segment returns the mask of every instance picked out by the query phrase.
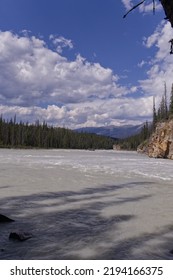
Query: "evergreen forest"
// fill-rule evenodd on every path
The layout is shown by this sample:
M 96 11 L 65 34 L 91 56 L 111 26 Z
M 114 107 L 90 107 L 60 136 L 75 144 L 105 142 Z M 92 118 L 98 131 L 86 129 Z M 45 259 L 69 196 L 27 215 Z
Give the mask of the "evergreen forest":
M 36 121 L 35 124 L 30 124 L 21 122 L 16 124 L 16 116 L 9 121 L 5 120 L 1 115 L 0 120 L 0 148 L 42 148 L 46 149 L 50 148 L 73 149 L 92 149 L 90 150 L 99 149 L 112 149 L 113 145 L 115 141 L 112 139 L 104 136 L 100 136 L 95 134 L 80 132 L 82 133 L 75 132 L 72 130 L 58 127 L 48 126 L 46 122 L 40 125 L 39 121 Z
M 155 99 L 153 99 L 153 118 L 151 123 L 146 122 L 142 128 L 139 134 L 128 137 L 124 139 L 116 140 L 116 144 L 120 146 L 121 149 L 128 150 L 137 150 L 137 148 L 142 142 L 143 144 L 147 142 L 152 133 L 155 131 L 156 126 L 158 122 L 164 122 L 168 120 L 173 119 L 173 85 L 172 83 L 172 87 L 170 95 L 170 99 L 168 103 L 167 97 L 167 93 L 166 82 L 164 85 L 164 92 L 161 99 L 158 109 L 156 109 L 155 103 Z
M 137 148 L 141 143 L 145 143 L 149 138 L 154 131 L 156 126 L 158 122 L 163 122 L 173 118 L 173 83 L 171 88 L 170 100 L 168 103 L 167 98 L 167 94 L 166 85 L 165 83 L 164 92 L 160 104 L 157 110 L 155 104 L 155 99 L 153 99 L 153 119 L 151 123 L 146 122 L 143 126 L 139 134 L 134 135 L 123 139 L 113 139 L 109 137 L 93 134 L 95 133 L 78 132 L 65 128 L 49 126 L 44 121 L 41 125 L 38 120 L 33 124 L 25 123 L 21 122 L 17 124 L 15 115 L 13 119 L 11 117 L 10 121 L 3 119 L 3 116 L 1 114 L 0 121 L 0 148 L 42 148 L 47 149 L 51 148 L 72 149 L 88 149 L 92 150 L 99 149 L 112 149 L 114 144 L 119 145 L 121 149 L 126 150 L 137 150 Z

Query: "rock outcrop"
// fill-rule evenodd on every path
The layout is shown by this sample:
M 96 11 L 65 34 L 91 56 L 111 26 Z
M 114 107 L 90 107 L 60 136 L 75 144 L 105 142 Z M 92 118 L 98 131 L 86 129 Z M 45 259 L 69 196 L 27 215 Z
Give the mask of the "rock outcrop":
M 114 144 L 113 146 L 113 150 L 117 150 L 117 151 L 121 150 L 121 146 L 118 144 Z
M 14 222 L 14 220 L 4 215 L 0 214 L 0 223 Z
M 32 234 L 31 234 L 27 232 L 11 232 L 9 236 L 9 239 L 12 239 L 20 241 L 24 241 L 28 239 L 32 238 Z
M 156 127 L 155 131 L 150 138 L 147 143 L 143 144 L 141 144 L 136 151 L 146 153 L 149 157 L 160 158 L 165 158 L 172 159 L 173 161 L 173 120 L 168 120 L 170 121 L 162 122 L 158 123 Z

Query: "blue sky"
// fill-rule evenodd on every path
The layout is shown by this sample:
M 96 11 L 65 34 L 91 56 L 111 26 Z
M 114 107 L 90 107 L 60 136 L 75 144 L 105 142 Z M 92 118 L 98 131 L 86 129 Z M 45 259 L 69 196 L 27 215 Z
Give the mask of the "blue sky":
M 173 57 L 169 53 L 169 41 L 173 36 L 173 32 L 169 22 L 163 20 L 165 16 L 159 1 L 156 1 L 156 14 L 152 14 L 152 1 L 148 0 L 124 19 L 123 15 L 134 5 L 140 1 L 122 0 L 0 0 L 0 110 L 4 117 L 9 118 L 16 114 L 18 120 L 33 122 L 38 119 L 41 121 L 45 120 L 50 124 L 72 128 L 87 126 L 95 126 L 137 124 L 151 119 L 152 113 L 152 100 L 154 95 L 158 104 L 164 89 L 164 81 L 167 85 L 168 97 L 173 79 Z

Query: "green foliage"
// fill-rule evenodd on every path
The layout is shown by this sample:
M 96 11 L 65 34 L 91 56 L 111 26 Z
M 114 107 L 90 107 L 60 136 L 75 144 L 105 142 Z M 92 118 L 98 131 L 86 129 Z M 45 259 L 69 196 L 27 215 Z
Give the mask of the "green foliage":
M 172 86 L 170 98 L 169 112 L 169 117 L 172 118 L 173 118 L 173 83 Z
M 121 149 L 126 150 L 137 150 L 137 147 L 142 143 L 146 141 L 150 136 L 152 132 L 152 126 L 150 123 L 149 125 L 147 121 L 146 122 L 139 133 L 135 135 L 128 137 L 124 139 L 118 140 L 117 143 L 118 144 L 120 145 Z
M 166 102 L 165 97 L 163 94 L 160 105 L 158 109 L 157 120 L 160 121 L 165 121 L 168 117 L 168 112 Z
M 153 99 L 153 119 L 151 124 L 150 125 L 146 122 L 143 127 L 140 133 L 122 140 L 117 141 L 117 145 L 118 143 L 122 149 L 131 150 L 136 150 L 139 145 L 143 145 L 145 146 L 149 138 L 154 131 L 158 122 L 163 122 L 173 118 L 173 83 L 170 98 L 170 102 L 168 107 L 167 100 L 167 95 L 166 82 L 164 85 L 164 93 L 163 95 L 159 106 L 157 111 L 156 113 L 155 103 L 155 99 Z
M 45 122 L 41 124 L 37 121 L 33 124 L 29 125 L 28 123 L 16 123 L 16 116 L 9 121 L 4 120 L 1 115 L 0 120 L 0 147 L 17 148 L 44 148 L 49 149 L 47 148 L 80 149 L 112 149 L 114 142 L 114 140 L 110 138 L 93 134 L 85 133 L 81 133 L 75 132 L 69 129 L 53 127 L 53 126 L 49 127 Z
M 153 129 L 154 131 L 156 126 L 157 120 L 157 116 L 155 104 L 155 99 L 153 96 L 153 122 L 152 123 Z
M 167 102 L 167 94 L 166 85 L 165 83 L 165 88 L 164 93 L 163 95 L 159 106 L 158 109 L 156 116 L 156 123 L 159 122 L 163 122 L 173 117 L 173 84 L 172 87 L 170 97 L 170 101 L 168 105 Z M 154 123 L 154 118 L 153 121 Z

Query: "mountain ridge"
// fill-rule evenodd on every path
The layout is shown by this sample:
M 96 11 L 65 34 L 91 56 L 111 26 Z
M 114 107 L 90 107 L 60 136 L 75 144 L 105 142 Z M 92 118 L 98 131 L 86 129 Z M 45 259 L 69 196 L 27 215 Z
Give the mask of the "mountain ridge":
M 114 138 L 123 139 L 130 136 L 137 134 L 140 132 L 143 126 L 143 124 L 139 124 L 141 125 L 130 125 L 116 126 L 112 125 L 108 126 L 92 127 L 83 127 L 76 129 L 75 130 L 75 131 L 81 133 L 79 132 L 95 133 L 95 134 L 109 137 Z

